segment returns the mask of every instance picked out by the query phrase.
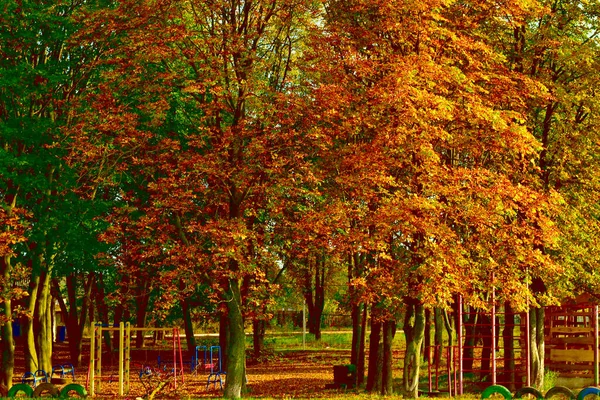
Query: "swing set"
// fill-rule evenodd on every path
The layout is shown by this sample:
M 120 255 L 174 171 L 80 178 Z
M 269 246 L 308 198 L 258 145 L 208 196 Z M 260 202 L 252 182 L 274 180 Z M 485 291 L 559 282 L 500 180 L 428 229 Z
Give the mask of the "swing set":
M 184 383 L 183 364 L 183 358 L 179 330 L 178 328 L 145 328 L 133 327 L 127 322 L 121 322 L 118 327 L 106 327 L 101 324 L 93 323 L 94 331 L 91 337 L 91 351 L 89 368 L 88 373 L 88 380 L 90 391 L 90 396 L 94 396 L 96 392 L 101 390 L 101 385 L 103 380 L 107 380 L 112 381 L 112 376 L 102 376 L 102 342 L 103 334 L 107 332 L 118 332 L 119 341 L 118 352 L 119 361 L 118 364 L 118 393 L 120 397 L 130 393 L 130 376 L 131 342 L 132 332 L 172 332 L 173 367 L 171 372 L 166 375 L 167 379 L 171 381 L 174 389 L 177 389 L 178 381 L 180 381 L 180 385 Z M 138 374 L 147 391 L 151 392 L 152 388 L 146 387 L 149 381 L 148 377 L 155 375 L 154 371 L 148 366 L 143 366 Z M 161 388 L 165 386 L 164 382 L 159 382 Z

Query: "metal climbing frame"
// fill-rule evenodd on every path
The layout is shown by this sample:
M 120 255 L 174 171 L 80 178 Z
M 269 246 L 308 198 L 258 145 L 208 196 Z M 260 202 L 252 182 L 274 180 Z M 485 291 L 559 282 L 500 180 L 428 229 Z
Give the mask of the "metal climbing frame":
M 202 369 L 206 372 L 210 372 L 207 381 L 206 387 L 208 388 L 212 382 L 214 388 L 218 382 L 221 388 L 223 388 L 222 376 L 227 374 L 222 369 L 222 355 L 220 346 L 216 345 L 217 346 L 197 346 L 195 354 L 196 366 L 195 371 L 197 374 L 198 369 Z M 203 363 L 200 365 L 199 350 L 203 350 Z
M 479 379 L 483 381 L 485 379 L 493 385 L 499 384 L 516 389 L 530 384 L 529 327 L 529 313 L 520 313 L 499 311 L 492 292 L 492 303 L 490 312 L 485 313 L 480 310 L 467 310 L 459 298 L 459 308 L 461 317 L 457 319 L 458 363 L 458 394 L 463 394 L 464 378 L 466 374 L 479 375 Z M 513 348 L 512 356 L 498 358 L 498 350 L 502 341 L 504 348 Z M 507 338 L 511 338 L 512 343 L 503 343 Z

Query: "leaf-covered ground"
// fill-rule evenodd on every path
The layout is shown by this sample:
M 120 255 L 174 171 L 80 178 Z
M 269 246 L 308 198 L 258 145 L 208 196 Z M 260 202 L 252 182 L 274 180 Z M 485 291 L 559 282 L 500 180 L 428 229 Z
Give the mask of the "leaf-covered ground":
M 247 375 L 248 397 L 257 398 L 318 398 L 344 396 L 355 397 L 357 392 L 334 389 L 327 389 L 326 385 L 333 382 L 333 365 L 349 363 L 350 351 L 335 349 L 324 349 L 322 350 L 300 350 L 275 352 L 265 361 L 253 363 L 249 362 Z M 172 359 L 172 350 L 136 350 L 131 352 L 131 366 L 130 391 L 127 397 L 133 399 L 143 396 L 165 376 L 164 372 L 159 376 L 150 377 L 141 382 L 138 371 L 141 365 L 149 365 L 155 368 L 158 355 L 163 359 Z M 212 398 L 222 396 L 219 388 L 212 384 L 207 388 L 208 372 L 191 373 L 188 366 L 185 371 L 183 385 L 179 379 L 176 392 L 169 386 L 161 393 L 160 398 Z M 118 394 L 118 369 L 117 365 L 118 356 L 104 353 L 102 360 L 102 371 L 103 379 L 100 389 L 95 391 L 99 398 L 112 398 Z M 83 367 L 76 369 L 76 382 L 89 388 L 88 375 L 89 352 L 84 352 Z M 55 343 L 53 358 L 55 364 L 69 363 L 67 343 Z M 15 373 L 15 382 L 23 375 L 24 369 L 22 345 L 18 345 Z M 184 362 L 188 359 L 184 354 Z

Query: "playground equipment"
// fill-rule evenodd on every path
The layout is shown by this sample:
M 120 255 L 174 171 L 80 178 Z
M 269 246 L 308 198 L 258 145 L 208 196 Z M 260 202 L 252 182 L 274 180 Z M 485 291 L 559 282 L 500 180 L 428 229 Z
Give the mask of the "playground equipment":
M 34 388 L 40 383 L 48 383 L 48 376 L 45 370 L 41 369 L 36 370 L 38 371 L 33 372 L 29 371 L 24 373 L 21 380 L 22 384 L 28 384 Z
M 118 367 L 118 389 L 119 397 L 129 393 L 130 387 L 130 369 L 131 333 L 140 331 L 144 332 L 151 331 L 172 332 L 172 338 L 173 364 L 172 374 L 165 375 L 164 378 L 169 380 L 173 385 L 175 390 L 180 379 L 180 384 L 184 384 L 183 365 L 183 361 L 179 329 L 177 328 L 132 328 L 128 322 L 125 323 L 121 322 L 118 327 L 105 327 L 100 324 L 94 324 L 94 332 L 91 338 L 91 353 L 88 378 L 91 396 L 95 395 L 97 390 L 101 390 L 102 374 L 102 338 L 104 332 L 118 332 L 119 336 L 119 341 L 118 354 L 119 358 Z M 144 373 L 155 372 L 151 369 L 145 371 L 143 367 L 139 375 L 140 379 L 144 378 Z
M 452 346 L 431 346 L 426 349 L 428 356 L 428 390 L 432 393 L 439 391 L 441 377 L 447 385 L 446 389 L 451 396 L 463 394 L 466 376 L 474 377 L 479 376 L 479 384 L 487 382 L 493 386 L 505 386 L 518 391 L 531 386 L 531 360 L 529 344 L 530 329 L 528 312 L 522 313 L 508 312 L 497 307 L 492 289 L 490 308 L 487 312 L 469 309 L 463 306 L 460 296 L 451 318 L 455 323 L 457 344 Z M 574 377 L 587 379 L 597 387 L 600 383 L 599 375 L 600 365 L 600 332 L 598 318 L 598 305 L 580 298 L 577 302 L 557 307 L 545 307 L 545 320 L 546 352 L 545 365 L 550 370 L 559 372 L 560 376 L 565 378 Z M 508 350 L 502 353 L 498 350 L 501 342 L 505 350 L 511 345 L 510 359 Z M 445 363 L 440 363 L 441 353 L 445 353 Z
M 52 380 L 56 380 L 56 378 L 64 379 L 69 377 L 70 376 L 74 382 L 75 378 L 75 369 L 73 365 L 71 364 L 63 364 L 61 365 L 56 365 L 52 367 L 52 371 L 50 376 Z
M 194 359 L 196 364 L 193 372 L 197 374 L 199 369 L 209 372 L 206 386 L 207 390 L 212 382 L 214 388 L 218 382 L 222 390 L 223 387 L 222 376 L 227 374 L 222 369 L 222 358 L 221 347 L 217 345 L 209 347 L 205 346 L 196 346 Z M 199 363 L 199 350 L 203 350 L 203 362 Z

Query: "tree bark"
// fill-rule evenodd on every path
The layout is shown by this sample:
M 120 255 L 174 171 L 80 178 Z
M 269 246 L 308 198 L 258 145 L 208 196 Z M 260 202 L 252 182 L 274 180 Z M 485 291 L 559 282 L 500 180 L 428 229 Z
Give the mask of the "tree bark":
M 25 369 L 32 372 L 38 370 L 38 357 L 36 347 L 36 339 L 34 325 L 35 312 L 37 303 L 38 292 L 40 281 L 39 273 L 32 273 L 32 274 L 29 286 L 29 293 L 27 314 L 27 318 L 23 319 L 22 332 L 25 342 L 24 354 L 25 358 Z
M 226 349 L 227 357 L 227 377 L 224 392 L 224 397 L 229 398 L 240 398 L 245 386 L 245 339 L 240 282 L 234 279 L 229 279 L 229 286 L 227 304 L 227 316 L 229 331 L 229 342 Z
M 421 303 L 414 299 L 407 299 L 405 302 L 407 306 L 403 327 L 406 339 L 406 351 L 404 363 L 403 378 L 403 388 L 406 395 L 411 398 L 418 398 L 418 393 L 419 373 L 420 367 L 422 343 L 424 337 L 425 319 L 424 307 Z
M 11 298 L 6 294 L 0 303 L 0 312 L 5 322 L 0 327 L 0 350 L 1 354 L 0 359 L 0 385 L 5 385 L 8 389 L 12 386 L 14 371 L 14 342 L 12 324 L 12 311 L 11 307 L 12 303 Z M 3 282 L 9 282 L 11 271 L 11 260 L 10 256 L 4 256 L 0 261 L 0 276 Z
M 468 372 L 473 371 L 474 355 L 474 347 L 476 343 L 476 335 L 478 320 L 478 315 L 480 314 L 470 307 L 469 312 L 465 314 L 464 326 L 465 334 L 463 350 L 463 371 Z
M 148 283 L 148 279 L 143 277 L 138 277 L 137 281 L 136 290 L 137 294 L 136 307 L 136 327 L 145 327 L 146 323 L 147 314 L 149 299 L 149 294 L 147 289 Z M 136 331 L 136 348 L 144 348 L 144 331 Z
M 363 308 L 362 322 L 360 342 L 360 349 L 359 356 L 357 360 L 357 385 L 363 385 L 365 378 L 365 346 L 368 315 L 368 305 L 365 304 Z
M 50 282 L 51 268 L 49 267 L 47 271 L 41 273 L 38 292 L 39 294 L 36 309 L 36 318 L 39 329 L 36 336 L 36 342 L 38 354 L 38 368 L 47 371 L 52 371 L 52 326 L 51 303 L 52 299 L 50 287 Z
M 195 353 L 196 343 L 193 327 L 191 315 L 190 299 L 187 297 L 181 300 L 181 305 L 183 314 L 184 328 L 186 336 L 186 340 L 189 353 Z
M 383 351 L 383 344 L 381 340 L 382 335 L 381 334 L 383 324 L 381 321 L 375 320 L 375 309 L 372 313 L 370 338 L 369 341 L 369 355 L 368 372 L 366 390 L 369 392 L 380 392 L 382 385 L 382 365 L 383 361 L 382 357 Z
M 529 339 L 530 343 L 531 363 L 531 384 L 539 390 L 543 390 L 544 380 L 544 358 L 545 354 L 544 329 L 544 322 L 545 314 L 543 306 L 542 308 L 534 308 L 530 309 L 529 317 L 530 321 L 530 335 Z
M 255 318 L 253 321 L 253 351 L 255 360 L 259 360 L 264 351 L 264 340 L 266 328 L 266 321 L 262 319 Z
M 396 320 L 388 320 L 383 323 L 383 334 L 382 357 L 382 377 L 381 394 L 385 396 L 393 394 L 393 358 L 392 345 L 396 329 Z
M 502 378 L 503 384 L 512 391 L 516 390 L 515 383 L 515 359 L 514 336 L 514 325 L 515 319 L 513 310 L 509 302 L 505 302 L 504 309 L 505 307 L 505 323 L 503 331 L 504 359 L 504 365 Z

